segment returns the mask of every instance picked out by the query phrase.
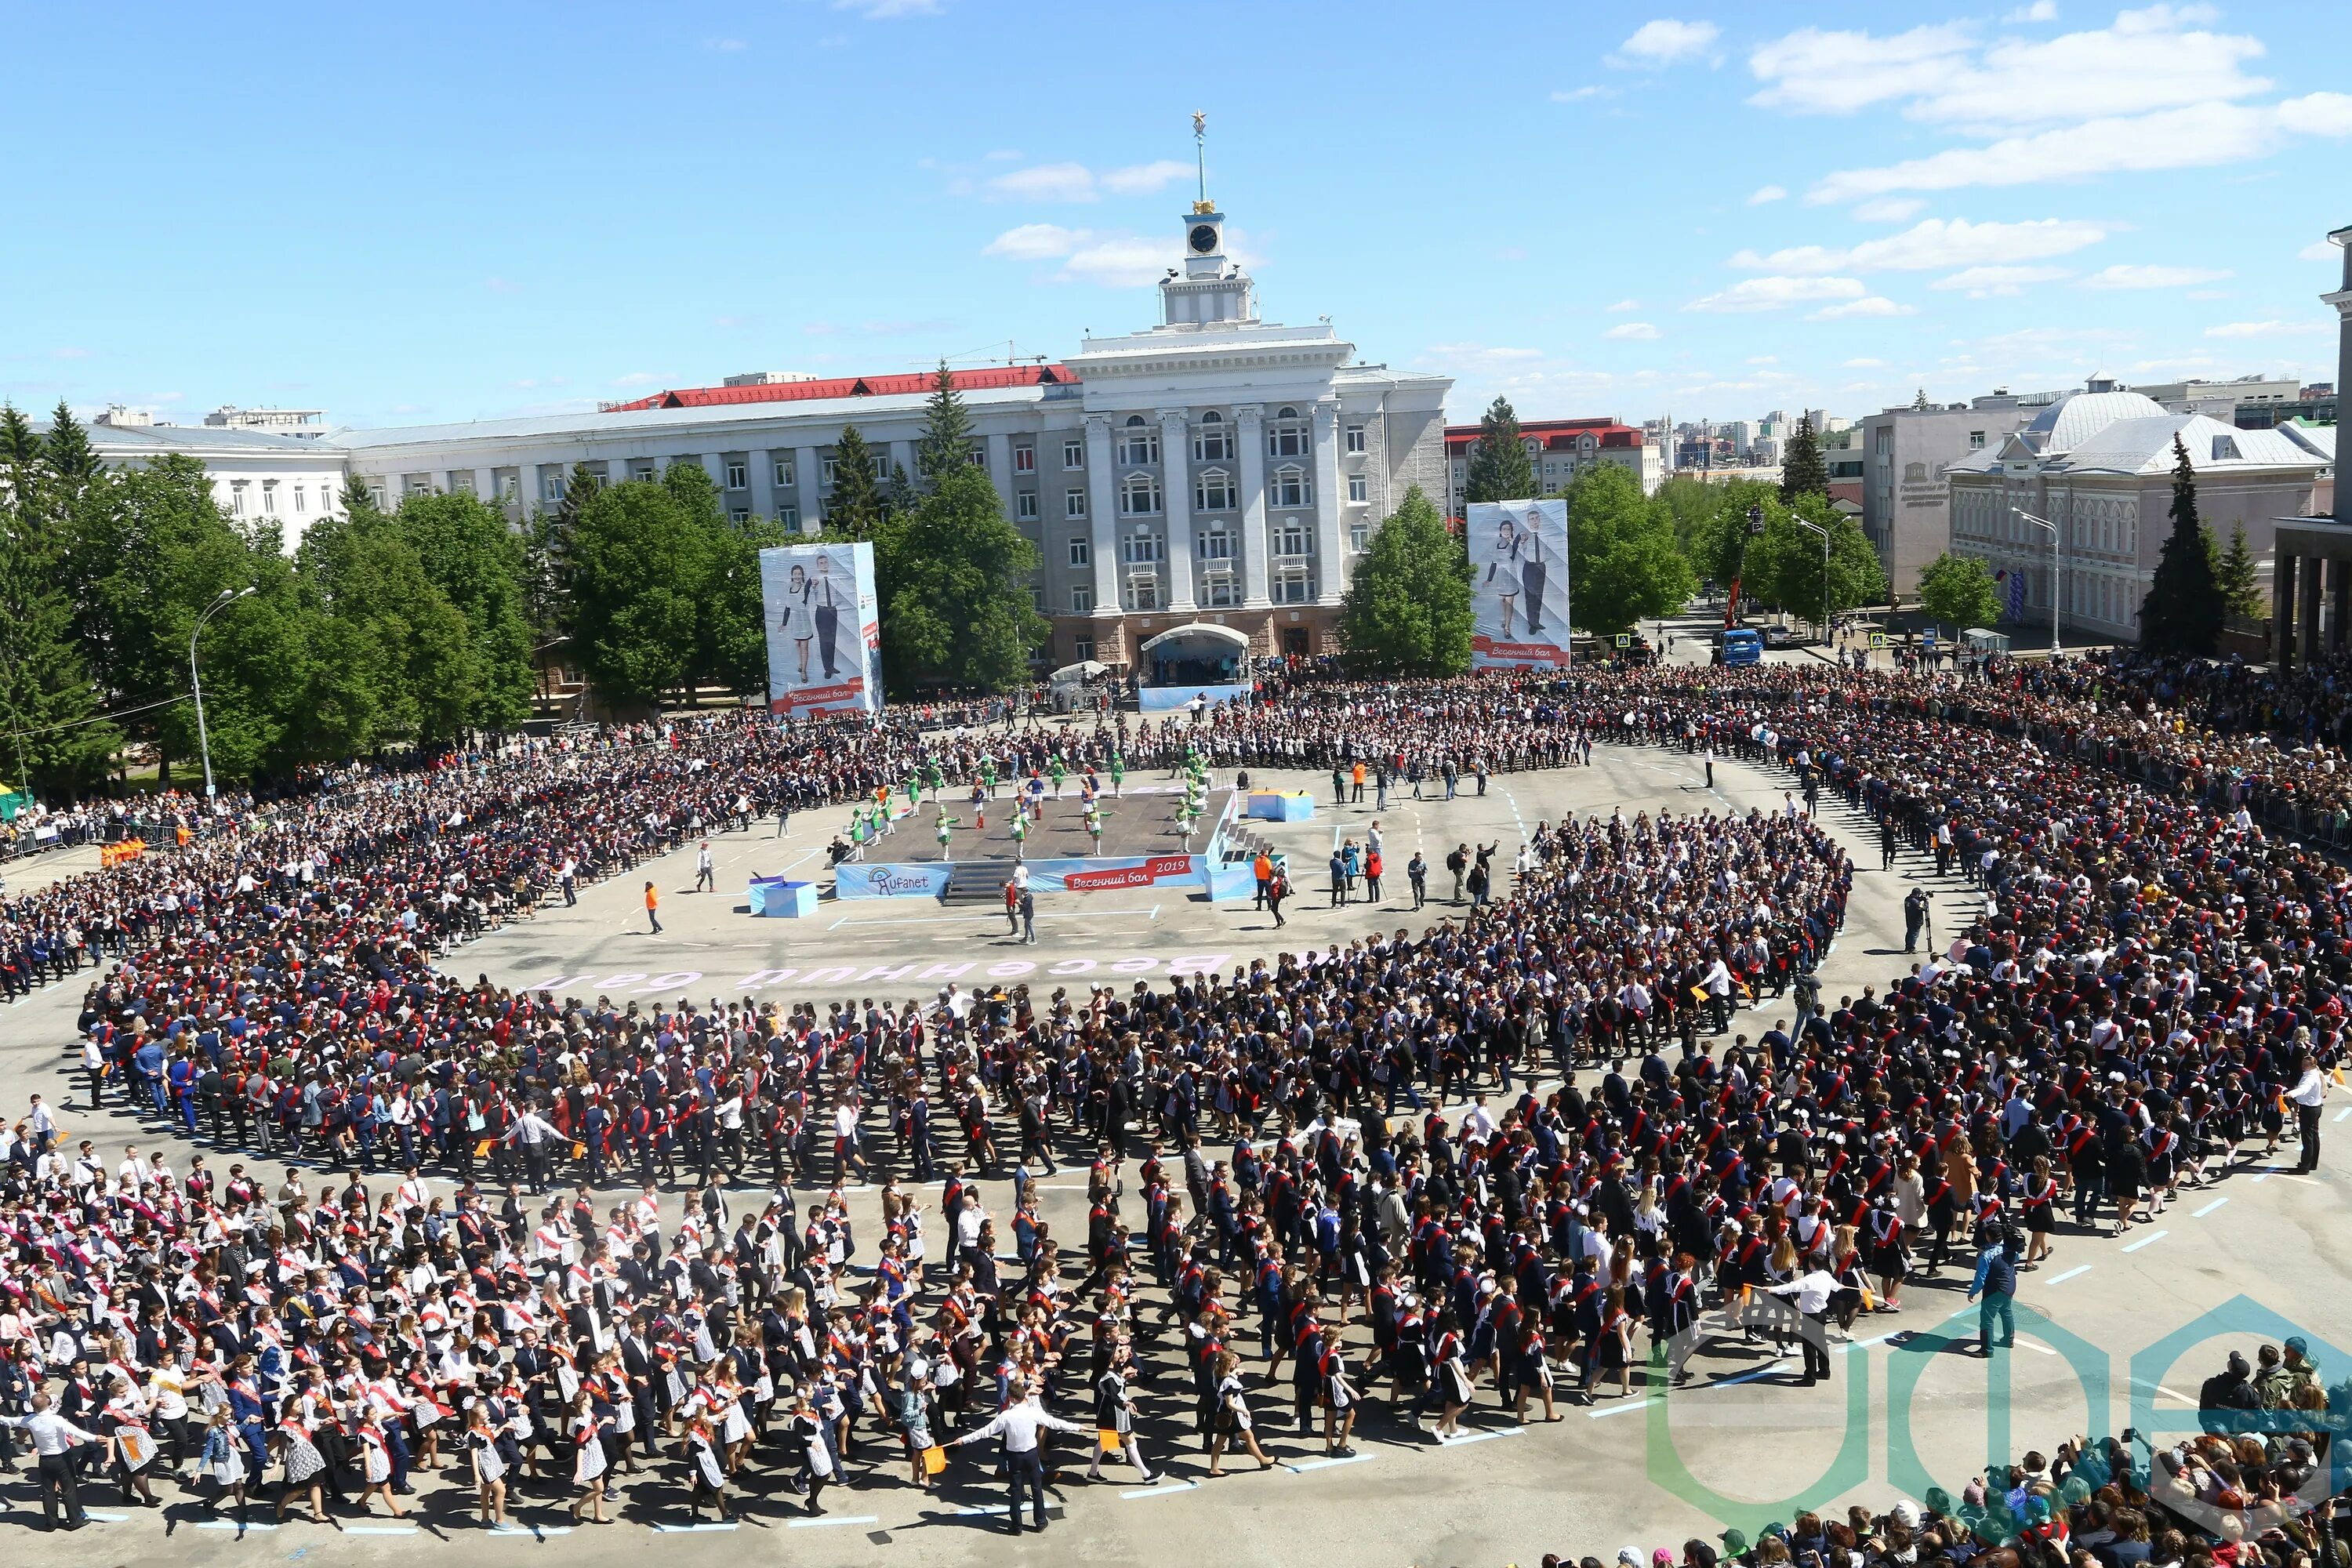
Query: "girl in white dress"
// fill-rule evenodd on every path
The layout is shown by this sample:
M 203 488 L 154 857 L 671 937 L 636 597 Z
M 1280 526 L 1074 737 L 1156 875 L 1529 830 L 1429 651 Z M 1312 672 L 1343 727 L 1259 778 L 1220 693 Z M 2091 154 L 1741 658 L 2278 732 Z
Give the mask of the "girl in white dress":
M 583 1519 L 583 1507 L 589 1509 L 588 1518 L 598 1524 L 609 1522 L 604 1513 L 607 1461 L 603 1437 L 605 1424 L 597 1414 L 590 1393 L 583 1388 L 572 1403 L 570 1426 L 575 1451 L 573 1480 L 584 1489 L 583 1495 L 570 1508 L 575 1522 Z
M 485 1527 L 492 1529 L 506 1528 L 505 1509 L 508 1465 L 499 1445 L 499 1438 L 489 1423 L 486 1400 L 469 1400 L 465 1437 L 474 1472 L 478 1506 Z

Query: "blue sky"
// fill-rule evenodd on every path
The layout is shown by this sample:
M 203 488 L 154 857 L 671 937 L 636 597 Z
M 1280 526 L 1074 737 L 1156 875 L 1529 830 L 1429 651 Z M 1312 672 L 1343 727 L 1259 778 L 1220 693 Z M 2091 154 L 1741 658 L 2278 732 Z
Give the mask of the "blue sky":
M 1209 180 L 1274 320 L 1330 319 L 1365 359 L 1453 374 L 1458 416 L 1507 391 L 1525 416 L 1738 416 L 1809 405 L 1857 415 L 1887 402 L 2066 384 L 2101 368 L 2132 382 L 2262 371 L 2333 377 L 2335 256 L 2316 242 L 2352 217 L 2352 13 L 2340 5 L 1882 6 L 1866 32 L 1804 6 L 1201 4 L 1162 8 L 962 0 L 782 0 L 763 5 L 366 5 L 287 12 L 181 5 L 37 6 L 7 0 L 0 74 L 13 242 L 0 248 L 0 395 L 25 405 L 132 404 L 186 420 L 218 404 L 324 405 L 337 420 L 374 426 L 580 406 L 759 368 L 843 374 L 1074 351 L 1081 335 L 1145 327 L 1192 186 L 1190 111 L 1209 113 Z

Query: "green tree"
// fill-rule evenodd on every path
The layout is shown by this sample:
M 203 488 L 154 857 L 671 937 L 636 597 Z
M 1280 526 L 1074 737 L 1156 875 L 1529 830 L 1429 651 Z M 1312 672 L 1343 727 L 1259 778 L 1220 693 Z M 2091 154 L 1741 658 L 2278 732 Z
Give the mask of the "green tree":
M 308 723 L 331 755 L 357 755 L 403 742 L 435 747 L 454 742 L 473 724 L 482 703 L 479 652 L 466 616 L 435 581 L 402 520 L 367 508 L 313 523 L 296 555 L 304 602 L 337 626 L 312 630 L 324 679 L 346 699 L 333 709 L 308 715 Z
M 1785 502 L 1793 502 L 1801 496 L 1812 494 L 1827 495 L 1829 480 L 1818 437 L 1811 425 L 1809 416 L 1801 416 L 1783 455 L 1780 497 Z
M 1823 612 L 1823 542 L 1821 536 L 1791 521 L 1798 517 L 1829 531 L 1829 613 L 1884 600 L 1885 579 L 1876 553 L 1856 522 L 1836 511 L 1822 494 L 1802 496 L 1793 506 L 1782 505 L 1776 496 L 1765 501 L 1766 525 L 1763 536 L 1750 540 L 1742 584 L 1745 595 L 1815 621 Z
M 759 558 L 760 551 L 797 542 L 773 519 L 754 518 L 740 524 L 722 523 L 705 535 L 705 574 L 698 603 L 696 675 L 702 681 L 720 685 L 740 695 L 765 692 L 768 672 Z
M 1482 418 L 1480 434 L 1469 461 L 1465 485 L 1465 499 L 1469 503 L 1531 499 L 1537 495 L 1535 472 L 1515 412 L 1507 398 L 1497 396 Z
M 41 440 L 19 410 L 0 405 L 0 793 L 26 789 L 47 799 L 75 796 L 102 778 L 121 732 L 100 716 L 101 708 L 74 637 L 72 602 L 61 589 L 64 538 L 57 514 L 60 489 L 45 465 Z
M 1751 509 L 1761 509 L 1768 518 L 1782 507 L 1775 489 L 1759 480 L 1738 479 L 1717 484 L 1691 481 L 1710 494 L 1712 508 L 1693 525 L 1685 551 L 1695 572 L 1703 579 L 1726 589 L 1735 577 L 1743 578 L 1743 593 L 1753 593 L 1756 577 L 1749 560 L 1750 546 L 1761 546 L 1762 540 L 1749 537 L 1748 516 Z
M 824 534 L 830 539 L 873 540 L 888 521 L 891 510 L 883 482 L 875 473 L 875 453 L 854 426 L 845 426 L 834 449 L 835 470 L 832 489 L 824 502 Z
M 633 481 L 600 489 L 582 509 L 569 547 L 569 573 L 576 626 L 572 647 L 596 692 L 608 703 L 622 709 L 651 710 L 665 693 L 682 689 L 694 672 L 698 654 L 698 599 L 707 574 L 707 537 L 666 483 Z
M 884 661 L 889 682 L 899 689 L 930 683 L 997 691 L 1027 678 L 1030 657 L 1050 633 L 1049 624 L 1034 610 L 1028 579 L 1038 564 L 1034 547 L 1004 517 L 1001 500 L 984 470 L 966 465 L 947 471 L 934 489 L 891 523 L 876 547 Z
M 475 700 L 467 717 L 468 727 L 494 731 L 510 730 L 530 717 L 532 686 L 532 633 L 526 613 L 526 558 L 523 542 L 495 507 L 467 493 L 413 495 L 404 499 L 396 515 L 399 532 L 416 555 L 427 577 L 464 618 L 475 661 Z
M 1923 608 L 1939 625 L 1948 624 L 1960 629 L 1992 626 L 2000 612 L 1998 585 L 1984 561 L 1973 556 L 1957 555 L 1946 551 L 1922 569 L 1917 593 Z
M 1675 540 L 1673 512 L 1642 492 L 1638 477 L 1613 463 L 1585 468 L 1567 491 L 1571 618 L 1577 628 L 1602 636 L 1628 630 L 1639 620 L 1662 616 L 1680 608 L 1696 589 L 1696 575 Z
M 2194 470 L 2186 448 L 2176 433 L 2170 528 L 2141 609 L 2141 645 L 2156 652 L 2211 657 L 2218 644 L 2225 610 L 2224 594 L 2217 577 L 2216 547 L 2200 519 Z
M 1352 664 L 1367 673 L 1399 676 L 1448 676 L 1466 671 L 1471 661 L 1473 626 L 1471 571 L 1463 542 L 1450 531 L 1436 505 L 1416 485 L 1410 488 L 1398 510 L 1379 525 L 1357 564 L 1342 604 L 1339 634 Z
M 97 477 L 103 467 L 83 426 L 75 418 L 68 404 L 62 398 L 52 414 L 50 428 L 44 441 L 45 455 L 51 472 L 71 490 Z
M 2242 521 L 2234 526 L 2231 544 L 2216 564 L 2216 580 L 2229 618 L 2258 623 L 2266 614 L 2267 601 L 2260 586 L 2256 562 L 2248 545 Z
M 1722 487 L 1685 476 L 1670 476 L 1660 484 L 1654 498 L 1670 514 L 1677 544 L 1692 560 L 1695 567 L 1699 564 L 1700 539 L 1712 524 L 1724 495 Z
M 969 464 L 974 426 L 944 359 L 938 365 L 933 388 L 927 401 L 925 428 L 917 444 L 918 476 L 926 489 L 935 488 L 945 475 Z

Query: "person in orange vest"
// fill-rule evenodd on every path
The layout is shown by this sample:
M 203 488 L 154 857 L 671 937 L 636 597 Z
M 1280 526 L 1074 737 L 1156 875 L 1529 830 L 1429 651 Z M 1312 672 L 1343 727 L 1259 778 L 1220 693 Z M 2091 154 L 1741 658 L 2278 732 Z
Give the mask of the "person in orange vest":
M 1262 850 L 1255 858 L 1253 867 L 1256 892 L 1255 908 L 1260 910 L 1265 910 L 1268 891 L 1273 875 L 1273 864 L 1268 854 Z
M 1351 779 L 1352 788 L 1351 804 L 1361 804 L 1362 800 L 1367 770 L 1365 764 L 1360 759 L 1353 763 Z
M 658 894 L 655 881 L 646 880 L 644 889 L 645 905 L 648 919 L 651 934 L 660 934 L 663 929 L 657 916 Z

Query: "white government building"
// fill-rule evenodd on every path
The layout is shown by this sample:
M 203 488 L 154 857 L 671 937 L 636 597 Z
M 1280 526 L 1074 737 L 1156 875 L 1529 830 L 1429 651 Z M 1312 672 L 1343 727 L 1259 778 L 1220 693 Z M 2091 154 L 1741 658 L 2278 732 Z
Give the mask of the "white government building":
M 1204 202 L 1182 218 L 1181 259 L 1160 282 L 1160 324 L 1122 337 L 1089 338 L 1066 363 L 957 372 L 976 436 L 973 450 L 1042 560 L 1033 593 L 1055 626 L 1046 661 L 1134 662 L 1140 641 L 1195 619 L 1232 626 L 1260 653 L 1327 652 L 1349 569 L 1375 527 L 1416 483 L 1443 509 L 1448 489 L 1442 405 L 1451 380 L 1360 363 L 1327 321 L 1291 327 L 1261 320 L 1253 279 L 1225 254 L 1225 218 Z M 498 501 L 515 521 L 558 501 L 576 464 L 610 481 L 653 477 L 678 461 L 703 464 L 736 517 L 769 516 L 810 533 L 822 527 L 840 432 L 853 424 L 876 453 L 877 468 L 912 471 L 930 375 L 815 378 L 753 375 L 582 414 L 289 436 L 247 428 L 103 426 L 92 432 L 114 461 L 173 448 L 204 458 L 224 504 L 239 515 L 280 518 L 290 549 L 307 522 L 331 507 L 346 473 L 390 506 L 412 492 L 466 491 Z

